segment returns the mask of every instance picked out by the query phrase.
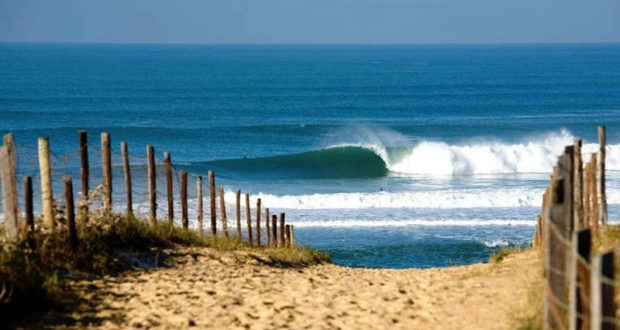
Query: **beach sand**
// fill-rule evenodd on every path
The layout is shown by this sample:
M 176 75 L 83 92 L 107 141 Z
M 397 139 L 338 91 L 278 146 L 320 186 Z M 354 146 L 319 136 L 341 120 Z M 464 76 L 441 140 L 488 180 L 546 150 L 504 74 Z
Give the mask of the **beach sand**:
M 194 326 L 198 328 L 257 329 L 287 328 L 296 329 L 456 329 L 513 329 L 518 317 L 530 308 L 528 300 L 540 271 L 540 259 L 533 250 L 511 254 L 501 262 L 442 268 L 397 270 L 348 268 L 330 264 L 294 269 L 279 268 L 265 265 L 260 251 L 222 252 L 205 248 L 195 249 L 184 248 L 173 251 L 175 255 L 166 262 L 168 266 L 147 270 L 140 270 L 115 277 L 108 276 L 94 280 L 71 280 L 65 286 L 81 303 L 68 303 L 62 311 L 48 312 L 32 324 L 63 327 L 83 326 L 108 328 L 133 327 L 187 328 Z

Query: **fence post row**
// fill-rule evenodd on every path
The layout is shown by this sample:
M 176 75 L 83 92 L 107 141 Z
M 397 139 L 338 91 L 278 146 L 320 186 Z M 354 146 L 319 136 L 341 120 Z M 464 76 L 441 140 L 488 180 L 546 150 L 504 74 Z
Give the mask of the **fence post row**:
M 16 154 L 12 133 L 3 137 L 3 144 L 0 148 L 0 176 L 5 218 L 4 231 L 9 241 L 17 241 L 20 225 L 15 162 Z M 48 137 L 39 137 L 38 142 L 38 155 L 41 184 L 42 212 L 43 225 L 49 229 L 54 229 L 56 223 L 53 193 L 51 180 L 52 176 L 51 155 Z M 269 208 L 265 208 L 265 246 L 284 247 L 294 245 L 294 226 L 285 224 L 285 213 L 280 213 L 279 234 L 277 216 L 270 214 Z M 82 221 L 88 221 L 89 179 L 88 137 L 86 131 L 80 129 L 79 134 L 80 174 L 81 178 L 80 202 L 77 206 L 77 214 Z M 112 177 L 111 140 L 109 132 L 101 132 L 101 151 L 103 199 L 102 209 L 107 214 L 112 213 Z M 152 225 L 157 224 L 157 198 L 155 154 L 153 146 L 147 145 L 147 172 L 149 204 L 149 219 Z M 66 204 L 66 217 L 69 233 L 68 239 L 72 247 L 77 247 L 76 210 L 71 177 L 63 177 Z M 261 224 L 263 207 L 261 197 L 256 199 L 256 227 L 254 235 L 251 211 L 250 196 L 246 193 L 245 201 L 248 236 L 248 244 L 259 246 L 263 245 Z M 131 220 L 134 216 L 131 166 L 127 142 L 120 142 L 125 185 L 126 209 L 126 217 Z M 24 189 L 25 223 L 31 247 L 33 244 L 34 219 L 32 177 L 26 176 L 23 183 Z M 164 152 L 167 187 L 168 217 L 169 224 L 174 225 L 173 171 L 170 153 Z M 185 230 L 189 228 L 187 183 L 188 175 L 187 171 L 180 171 L 180 190 L 182 225 Z M 209 182 L 211 229 L 212 235 L 217 235 L 217 226 L 215 176 L 213 171 L 208 171 Z M 198 233 L 203 238 L 203 201 L 202 176 L 197 176 L 197 187 L 198 209 L 197 213 Z M 228 227 L 224 186 L 219 186 L 219 197 L 223 234 L 228 237 Z M 236 190 L 236 210 L 237 236 L 242 240 L 241 217 L 241 188 Z
M 598 131 L 599 135 L 599 151 L 591 155 L 589 162 L 584 165 L 581 159 L 582 140 L 577 139 L 572 146 L 567 146 L 563 155 L 560 156 L 551 177 L 551 183 L 543 195 L 542 211 L 538 219 L 533 241 L 534 246 L 544 248 L 543 255 L 545 281 L 544 300 L 544 313 L 543 317 L 545 328 L 556 329 L 614 329 L 618 321 L 615 317 L 613 257 L 613 253 L 609 252 L 594 256 L 591 262 L 592 234 L 599 233 L 599 226 L 604 227 L 607 223 L 607 206 L 605 190 L 605 127 L 601 126 Z

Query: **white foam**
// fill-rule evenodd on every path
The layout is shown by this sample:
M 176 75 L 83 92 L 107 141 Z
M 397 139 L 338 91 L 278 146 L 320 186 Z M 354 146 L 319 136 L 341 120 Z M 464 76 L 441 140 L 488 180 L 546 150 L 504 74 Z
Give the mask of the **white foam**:
M 448 144 L 443 142 L 423 141 L 412 147 L 408 154 L 398 160 L 390 156 L 385 144 L 377 139 L 357 144 L 340 144 L 335 146 L 349 145 L 363 147 L 373 151 L 381 157 L 390 171 L 403 174 L 430 175 L 460 175 L 483 174 L 536 173 L 550 173 L 557 159 L 567 145 L 572 145 L 575 138 L 568 130 L 564 130 L 519 143 L 509 143 L 489 141 L 466 144 Z M 608 170 L 620 170 L 620 144 L 611 144 L 606 147 L 607 155 L 606 164 Z M 597 152 L 598 143 L 585 143 L 582 148 L 583 159 L 588 161 L 590 153 Z

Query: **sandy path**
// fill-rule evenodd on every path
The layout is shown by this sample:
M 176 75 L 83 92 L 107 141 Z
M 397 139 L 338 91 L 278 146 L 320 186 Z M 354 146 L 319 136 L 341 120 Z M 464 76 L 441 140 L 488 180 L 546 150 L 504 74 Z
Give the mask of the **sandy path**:
M 499 264 L 485 264 L 437 269 L 386 270 L 345 268 L 333 265 L 323 265 L 300 269 L 282 269 L 267 266 L 256 260 L 251 253 L 216 253 L 208 249 L 191 250 L 185 249 L 172 259 L 171 267 L 133 273 L 118 277 L 108 277 L 93 281 L 72 282 L 69 286 L 76 294 L 84 298 L 85 303 L 65 314 L 58 326 L 76 325 L 99 326 L 106 328 L 144 327 L 183 328 L 193 326 L 201 328 L 230 328 L 355 329 L 383 328 L 398 329 L 505 329 L 514 327 L 514 315 L 525 308 L 532 281 L 537 275 L 537 256 L 531 251 L 511 255 Z M 49 324 L 49 320 L 41 320 L 39 324 Z

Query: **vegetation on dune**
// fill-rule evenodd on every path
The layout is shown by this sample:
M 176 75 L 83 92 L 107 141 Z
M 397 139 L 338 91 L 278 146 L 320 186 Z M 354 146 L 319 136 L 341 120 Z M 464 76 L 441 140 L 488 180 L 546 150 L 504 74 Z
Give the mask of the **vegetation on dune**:
M 193 231 L 171 226 L 163 221 L 153 225 L 146 221 L 113 213 L 107 214 L 97 212 L 89 214 L 89 222 L 78 221 L 77 226 L 78 246 L 72 247 L 69 241 L 67 226 L 61 218 L 54 230 L 43 229 L 39 218 L 35 224 L 35 230 L 31 235 L 22 230 L 18 243 L 14 244 L 3 243 L 0 252 L 0 319 L 13 313 L 20 306 L 27 304 L 53 302 L 60 292 L 62 278 L 79 276 L 91 277 L 117 273 L 132 269 L 154 267 L 161 265 L 166 254 L 165 249 L 177 246 L 196 247 L 209 247 L 219 251 L 233 251 L 250 249 L 239 237 L 219 237 L 209 236 L 202 238 Z M 271 265 L 293 267 L 305 266 L 327 261 L 328 257 L 324 254 L 308 248 L 293 247 L 280 249 L 263 249 L 265 255 Z M 4 236 L 0 228 L 0 238 Z

